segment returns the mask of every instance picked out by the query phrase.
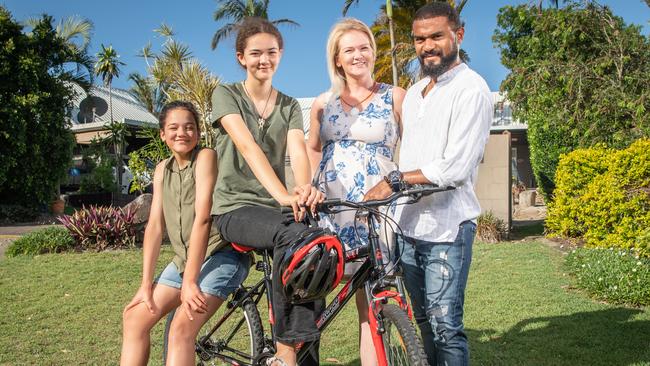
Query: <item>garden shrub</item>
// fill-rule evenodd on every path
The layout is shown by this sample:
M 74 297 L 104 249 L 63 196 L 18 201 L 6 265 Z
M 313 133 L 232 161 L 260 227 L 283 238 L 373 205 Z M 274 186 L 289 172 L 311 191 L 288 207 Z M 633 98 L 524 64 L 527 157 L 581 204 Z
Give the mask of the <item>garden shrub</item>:
M 584 233 L 585 229 L 583 224 L 579 219 L 582 208 L 582 203 L 579 198 L 584 194 L 589 184 L 598 176 L 607 171 L 609 158 L 613 151 L 600 145 L 589 149 L 579 149 L 567 154 L 562 154 L 555 175 L 558 185 L 554 200 L 548 203 L 548 216 L 546 220 L 546 225 L 549 230 L 564 237 L 579 237 Z
M 624 250 L 599 248 L 595 249 L 580 248 L 570 253 L 567 257 L 566 264 L 571 274 L 575 276 L 578 286 L 584 289 L 597 299 L 613 303 L 622 303 L 640 306 L 650 305 L 650 258 L 644 258 L 632 251 Z
M 134 211 L 129 209 L 125 210 L 118 207 L 103 207 L 92 206 L 77 211 L 72 215 L 58 218 L 68 230 L 80 248 L 100 251 L 108 249 L 115 249 L 132 247 L 135 245 L 136 231 L 134 221 Z
M 477 227 L 476 236 L 479 241 L 489 243 L 495 243 L 506 239 L 507 235 L 507 226 L 504 221 L 496 216 L 490 211 L 483 213 L 477 218 Z
M 48 227 L 27 234 L 14 241 L 8 248 L 6 252 L 8 256 L 13 257 L 19 255 L 35 255 L 47 253 L 56 253 L 71 250 L 75 247 L 75 241 L 65 228 L 57 227 Z
M 562 156 L 556 177 L 557 183 L 555 200 L 549 204 L 546 225 L 550 236 L 582 239 L 587 247 L 631 249 L 642 256 L 650 257 L 650 243 L 648 229 L 650 225 L 650 139 L 640 139 L 624 150 L 610 150 L 599 147 L 577 150 L 569 154 Z
M 21 205 L 5 204 L 0 204 L 0 222 L 12 223 L 19 222 L 29 222 L 33 221 L 37 218 L 38 214 L 36 209 L 26 207 Z

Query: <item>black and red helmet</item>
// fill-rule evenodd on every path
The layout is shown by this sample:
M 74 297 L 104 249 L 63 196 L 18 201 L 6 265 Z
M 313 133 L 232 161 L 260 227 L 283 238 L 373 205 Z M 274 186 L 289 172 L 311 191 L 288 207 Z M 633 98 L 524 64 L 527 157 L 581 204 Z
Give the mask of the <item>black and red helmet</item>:
M 299 238 L 286 251 L 281 263 L 280 272 L 285 295 L 290 302 L 295 303 L 310 302 L 318 299 L 322 299 L 338 285 L 344 273 L 344 250 L 339 239 L 328 230 L 320 228 L 310 228 L 301 234 Z

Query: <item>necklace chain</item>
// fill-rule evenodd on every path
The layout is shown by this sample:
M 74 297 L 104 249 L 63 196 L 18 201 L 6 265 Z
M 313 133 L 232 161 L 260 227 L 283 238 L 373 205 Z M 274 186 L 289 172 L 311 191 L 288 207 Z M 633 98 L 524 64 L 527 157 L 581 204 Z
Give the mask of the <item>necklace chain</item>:
M 273 87 L 272 86 L 270 90 L 263 109 L 261 113 L 259 111 L 257 105 L 254 100 L 252 96 L 247 89 L 245 82 L 243 80 L 242 84 L 246 93 L 253 104 L 255 110 L 258 115 L 258 128 L 261 130 L 266 123 L 266 119 L 263 117 L 268 105 L 271 96 L 273 91 Z
M 376 88 L 377 84 L 378 83 L 374 82 L 370 90 L 370 93 L 362 100 L 356 104 L 352 104 L 345 100 L 342 95 L 339 95 L 340 100 L 345 104 L 352 108 L 361 107 L 362 104 L 366 101 L 376 92 Z M 362 108 L 358 108 L 359 112 Z

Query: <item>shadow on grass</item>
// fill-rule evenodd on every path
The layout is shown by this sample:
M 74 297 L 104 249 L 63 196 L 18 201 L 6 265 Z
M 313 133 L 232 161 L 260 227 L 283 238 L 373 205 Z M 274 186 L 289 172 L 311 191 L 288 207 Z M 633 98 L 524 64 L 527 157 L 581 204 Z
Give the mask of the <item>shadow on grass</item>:
M 613 365 L 650 364 L 650 321 L 631 319 L 643 311 L 638 309 L 616 308 L 592 312 L 577 313 L 565 316 L 531 318 L 518 323 L 504 334 L 497 334 L 492 330 L 483 330 L 467 329 L 470 338 L 471 358 L 473 364 L 480 365 Z
M 513 223 L 513 227 L 509 234 L 509 240 L 521 240 L 525 238 L 533 236 L 536 237 L 544 235 L 544 220 L 533 220 L 519 221 L 515 220 Z

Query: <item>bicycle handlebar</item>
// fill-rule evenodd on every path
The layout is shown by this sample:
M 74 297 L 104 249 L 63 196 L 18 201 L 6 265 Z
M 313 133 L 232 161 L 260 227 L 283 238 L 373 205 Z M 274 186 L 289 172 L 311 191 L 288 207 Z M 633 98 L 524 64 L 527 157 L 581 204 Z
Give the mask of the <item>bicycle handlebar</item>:
M 317 205 L 317 211 L 325 213 L 337 213 L 336 207 L 346 207 L 360 209 L 365 209 L 374 208 L 387 205 L 402 197 L 411 197 L 416 200 L 423 196 L 439 192 L 454 190 L 456 187 L 441 187 L 429 184 L 423 185 L 418 184 L 409 187 L 409 188 L 396 192 L 385 199 L 356 202 L 345 200 L 338 198 L 325 200 Z M 291 207 L 282 207 L 281 210 L 284 213 L 292 212 Z

